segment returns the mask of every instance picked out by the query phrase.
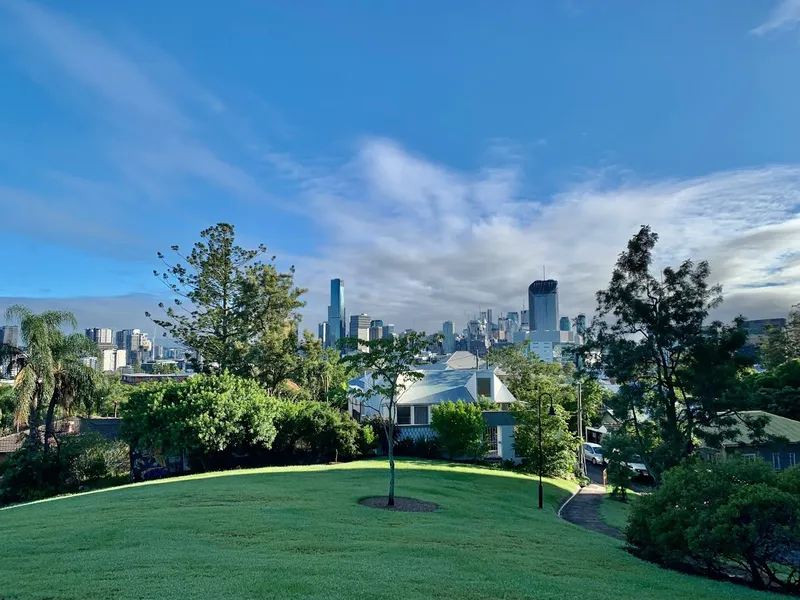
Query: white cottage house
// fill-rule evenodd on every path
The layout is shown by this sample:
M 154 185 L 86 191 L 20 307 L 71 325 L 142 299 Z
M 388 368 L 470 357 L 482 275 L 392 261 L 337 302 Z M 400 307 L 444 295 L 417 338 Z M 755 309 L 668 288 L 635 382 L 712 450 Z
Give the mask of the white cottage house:
M 422 379 L 400 383 L 401 390 L 396 401 L 395 423 L 401 429 L 400 438 L 430 438 L 436 435 L 430 426 L 432 407 L 447 401 L 476 402 L 480 397 L 497 404 L 498 411 L 484 411 L 484 418 L 487 422 L 486 437 L 489 443 L 489 458 L 503 459 L 515 459 L 513 443 L 514 431 L 514 422 L 508 410 L 512 403 L 518 402 L 498 376 L 499 367 L 481 367 L 474 354 L 467 352 L 455 352 L 436 363 L 419 367 L 416 371 L 424 375 Z M 366 401 L 351 395 L 348 408 L 355 419 L 379 413 L 388 418 L 388 406 L 380 404 L 380 397 L 375 397 Z M 367 374 L 347 382 L 350 389 L 367 390 L 372 386 L 371 377 Z

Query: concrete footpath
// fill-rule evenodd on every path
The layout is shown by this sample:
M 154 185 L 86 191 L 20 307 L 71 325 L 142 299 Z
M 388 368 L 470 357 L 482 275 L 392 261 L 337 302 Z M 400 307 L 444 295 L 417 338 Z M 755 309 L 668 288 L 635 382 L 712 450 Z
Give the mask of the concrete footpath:
M 621 531 L 608 525 L 600 519 L 599 509 L 606 492 L 605 488 L 593 482 L 579 491 L 563 508 L 561 512 L 561 517 L 570 522 L 589 530 L 604 534 L 620 540 L 625 539 Z

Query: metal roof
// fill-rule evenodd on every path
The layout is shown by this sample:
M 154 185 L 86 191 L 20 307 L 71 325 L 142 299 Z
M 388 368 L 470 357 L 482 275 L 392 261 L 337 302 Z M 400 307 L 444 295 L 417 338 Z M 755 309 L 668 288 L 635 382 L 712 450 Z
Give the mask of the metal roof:
M 763 411 L 740 411 L 741 414 L 753 417 L 765 416 L 770 418 L 764 430 L 767 435 L 786 438 L 791 443 L 800 443 L 800 422 Z M 737 440 L 726 440 L 723 445 L 728 446 L 746 445 L 752 443 L 749 428 L 739 420 L 734 427 L 738 430 Z
M 443 371 L 425 371 L 425 377 L 411 385 L 400 397 L 396 404 L 402 405 L 407 404 L 438 404 L 443 402 L 463 400 L 468 402 L 476 400 L 466 386 L 475 375 L 475 371 L 461 370 L 445 370 Z

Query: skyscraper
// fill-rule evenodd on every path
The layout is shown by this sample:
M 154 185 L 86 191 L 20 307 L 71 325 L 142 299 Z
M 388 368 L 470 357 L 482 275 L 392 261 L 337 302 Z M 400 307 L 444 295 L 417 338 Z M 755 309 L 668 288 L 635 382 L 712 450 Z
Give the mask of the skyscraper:
M 571 329 L 571 324 L 568 316 L 563 316 L 560 318 L 559 325 L 559 329 L 562 331 L 570 331 Z
M 536 280 L 529 287 L 530 330 L 534 331 L 557 331 L 559 323 L 558 294 L 558 284 L 556 280 Z
M 378 340 L 383 338 L 383 326 L 370 325 L 369 330 L 369 340 L 371 341 Z M 373 324 L 377 321 L 372 321 Z
M 318 324 L 318 338 L 321 342 L 323 347 L 327 347 L 328 326 L 328 322 L 323 322 Z
M 351 315 L 350 320 L 350 324 L 349 337 L 361 339 L 367 341 L 369 340 L 370 319 L 368 315 L 363 313 L 359 315 Z
M 580 313 L 577 317 L 576 330 L 579 335 L 584 335 L 586 330 L 586 314 Z
M 528 310 L 521 310 L 521 329 L 526 330 L 530 329 L 530 325 L 529 312 Z
M 336 347 L 340 339 L 346 337 L 346 324 L 344 292 L 344 282 L 340 279 L 331 279 L 331 301 L 328 310 L 328 347 Z
M 489 324 L 493 324 L 494 323 L 493 318 L 493 313 L 492 309 L 489 309 L 485 312 L 487 312 L 487 321 Z
M 448 320 L 443 323 L 442 332 L 443 330 L 443 353 L 448 354 L 455 352 L 455 327 L 454 322 Z
M 20 342 L 19 337 L 19 327 L 14 325 L 10 325 L 8 326 L 0 327 L 0 343 L 16 347 L 19 347 Z
M 114 337 L 113 330 L 109 328 L 88 328 L 84 330 L 87 338 L 99 345 L 114 345 Z
M 379 320 L 371 320 L 370 323 L 370 327 L 379 327 L 383 328 L 384 324 L 382 320 L 378 319 Z
M 395 326 L 392 324 L 387 324 L 383 326 L 382 338 L 385 339 L 394 338 Z

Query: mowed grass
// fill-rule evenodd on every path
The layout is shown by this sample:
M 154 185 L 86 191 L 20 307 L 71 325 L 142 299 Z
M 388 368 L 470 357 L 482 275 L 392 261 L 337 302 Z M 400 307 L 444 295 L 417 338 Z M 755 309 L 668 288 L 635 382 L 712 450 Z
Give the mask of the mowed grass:
M 627 502 L 623 502 L 611 497 L 610 492 L 606 494 L 601 503 L 600 508 L 600 517 L 609 526 L 622 530 L 626 528 L 632 504 L 636 502 L 638 494 L 629 490 L 627 496 Z
M 188 477 L 61 498 L 0 511 L 0 599 L 216 599 L 373 598 L 390 600 L 503 598 L 570 599 L 669 599 L 767 598 L 768 594 L 663 570 L 632 557 L 613 539 L 581 529 L 556 517 L 557 506 L 574 488 L 567 482 L 547 482 L 544 511 L 537 510 L 537 480 L 513 473 L 439 463 L 399 462 L 397 478 L 397 493 L 437 503 L 442 509 L 433 513 L 396 513 L 359 506 L 358 498 L 385 493 L 388 473 L 384 461 L 366 461 L 333 466 L 262 469 Z

